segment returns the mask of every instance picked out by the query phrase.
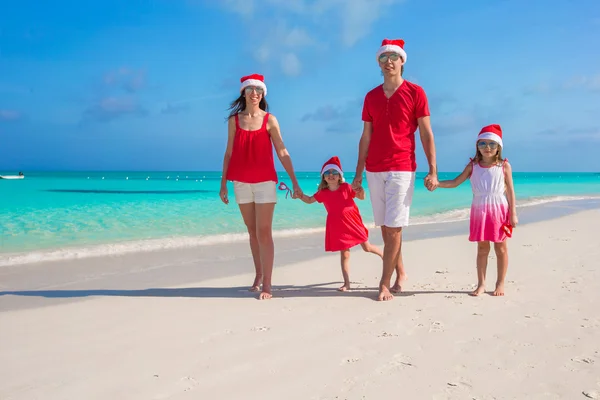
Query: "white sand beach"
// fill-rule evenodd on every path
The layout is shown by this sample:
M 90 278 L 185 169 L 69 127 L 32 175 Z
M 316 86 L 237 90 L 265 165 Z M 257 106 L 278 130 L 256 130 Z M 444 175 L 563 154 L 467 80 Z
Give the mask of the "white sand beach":
M 246 289 L 253 279 L 253 267 L 247 258 L 247 273 L 170 285 L 179 269 L 169 268 L 168 260 L 135 279 L 117 273 L 124 261 L 80 260 L 70 265 L 72 281 L 40 283 L 40 276 L 53 275 L 48 266 L 17 266 L 28 274 L 7 282 L 7 270 L 0 271 L 0 358 L 0 400 L 282 399 L 600 399 L 600 241 L 597 234 L 600 210 L 596 209 L 518 227 L 509 243 L 509 266 L 505 297 L 468 297 L 476 282 L 474 246 L 465 235 L 409 241 L 404 244 L 404 257 L 409 278 L 403 293 L 390 302 L 375 302 L 381 260 L 354 248 L 351 258 L 351 278 L 356 289 L 348 293 L 336 292 L 341 280 L 338 255 L 318 252 L 313 257 L 277 267 L 274 276 L 274 299 L 260 302 Z M 107 262 L 102 288 L 86 277 L 86 267 Z M 488 290 L 493 291 L 496 274 L 493 255 L 488 268 Z

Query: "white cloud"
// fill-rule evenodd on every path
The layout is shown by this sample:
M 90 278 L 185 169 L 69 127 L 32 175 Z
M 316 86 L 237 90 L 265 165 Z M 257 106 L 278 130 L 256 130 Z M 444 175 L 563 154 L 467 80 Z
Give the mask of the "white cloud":
M 296 76 L 300 74 L 301 68 L 301 63 L 296 54 L 294 53 L 285 53 L 281 58 L 281 66 L 282 70 L 286 75 L 291 76 Z
M 313 0 L 264 0 L 260 2 L 253 0 L 225 0 L 220 4 L 224 9 L 241 15 L 244 21 L 254 28 L 262 27 L 260 47 L 254 53 L 255 59 L 263 64 L 269 61 L 271 54 L 287 52 L 287 61 L 282 60 L 281 65 L 283 72 L 289 75 L 299 74 L 303 52 L 311 49 L 327 47 L 329 44 L 340 43 L 347 47 L 352 47 L 370 32 L 373 25 L 395 4 L 404 0 Z M 328 32 L 320 35 L 318 40 L 314 32 Z M 292 20 L 294 23 L 291 27 L 287 22 Z M 330 35 L 332 29 L 336 30 Z

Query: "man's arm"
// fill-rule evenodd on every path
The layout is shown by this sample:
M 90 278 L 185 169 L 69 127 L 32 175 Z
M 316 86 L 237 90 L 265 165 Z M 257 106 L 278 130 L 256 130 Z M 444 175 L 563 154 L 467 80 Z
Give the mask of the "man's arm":
M 432 130 L 429 116 L 425 116 L 418 119 L 420 137 L 425 155 L 427 159 L 429 168 L 429 172 L 425 179 L 425 183 L 430 191 L 431 190 L 436 188 L 438 184 L 437 175 L 437 166 L 435 145 L 433 132 Z
M 352 185 L 355 190 L 362 185 L 362 175 L 365 168 L 365 164 L 372 133 L 372 122 L 364 122 L 363 132 L 359 144 L 358 158 L 357 165 L 354 180 Z

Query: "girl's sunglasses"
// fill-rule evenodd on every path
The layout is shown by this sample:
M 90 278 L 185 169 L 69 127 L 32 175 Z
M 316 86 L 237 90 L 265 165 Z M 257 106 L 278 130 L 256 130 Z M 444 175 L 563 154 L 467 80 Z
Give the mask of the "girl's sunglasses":
M 396 53 L 391 53 L 389 54 L 381 54 L 379 57 L 379 62 L 382 63 L 386 63 L 388 60 L 389 59 L 393 61 L 397 61 L 400 57 L 400 55 Z
M 495 149 L 498 147 L 498 143 L 492 141 L 488 142 L 483 141 L 479 141 L 476 145 L 480 148 L 484 148 L 487 146 L 491 149 Z
M 338 176 L 339 174 L 339 172 L 335 170 L 328 170 L 330 171 L 325 171 L 323 175 L 331 175 Z
M 256 91 L 257 94 L 262 94 L 264 93 L 264 89 L 260 87 L 259 87 L 250 86 L 245 88 L 245 92 L 246 94 L 250 94 L 254 91 Z

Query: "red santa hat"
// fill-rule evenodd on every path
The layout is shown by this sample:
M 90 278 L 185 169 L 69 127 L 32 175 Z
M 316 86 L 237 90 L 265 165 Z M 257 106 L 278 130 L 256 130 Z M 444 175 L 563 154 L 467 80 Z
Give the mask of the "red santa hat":
M 245 76 L 240 79 L 241 84 L 240 91 L 241 93 L 246 87 L 250 86 L 261 87 L 264 91 L 263 97 L 267 95 L 267 88 L 264 82 L 264 76 L 259 74 L 253 74 L 251 75 Z
M 402 58 L 405 63 L 407 60 L 407 55 L 403 48 L 405 43 L 403 39 L 383 39 L 381 46 L 378 50 L 376 54 L 376 59 L 379 60 L 380 55 L 387 52 L 393 52 L 399 54 Z
M 341 166 L 340 159 L 336 156 L 331 157 L 327 162 L 325 162 L 321 170 L 321 175 L 323 175 L 325 171 L 331 170 L 331 169 L 335 170 L 339 172 L 342 179 L 343 179 L 343 172 Z
M 483 127 L 478 135 L 477 141 L 484 139 L 491 140 L 499 144 L 499 146 L 503 147 L 502 134 L 502 130 L 499 124 L 493 124 Z

